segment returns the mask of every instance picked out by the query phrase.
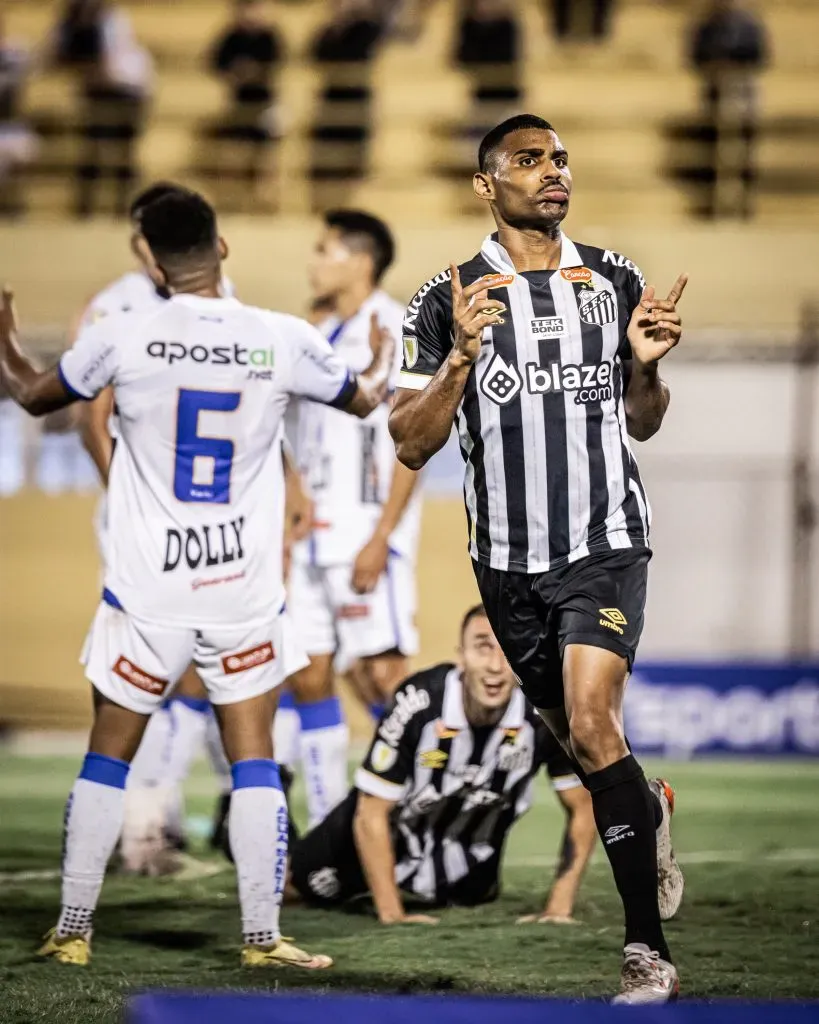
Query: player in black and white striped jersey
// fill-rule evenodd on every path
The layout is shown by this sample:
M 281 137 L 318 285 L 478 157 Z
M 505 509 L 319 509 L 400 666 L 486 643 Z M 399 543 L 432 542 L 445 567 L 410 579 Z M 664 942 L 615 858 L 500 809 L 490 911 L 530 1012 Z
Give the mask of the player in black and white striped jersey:
M 543 914 L 527 919 L 566 923 L 571 917 L 580 881 L 597 838 L 589 798 L 566 755 L 515 686 L 515 678 L 480 605 L 467 611 L 461 627 L 459 665 L 445 664 L 414 674 L 402 684 L 383 718 L 347 798 L 291 849 L 291 878 L 299 894 L 312 903 L 331 908 L 370 891 L 381 924 L 434 923 L 436 918 L 405 912 L 403 896 L 435 906 L 451 904 L 472 905 L 494 900 L 500 892 L 502 857 L 509 830 L 531 805 L 533 777 L 544 767 L 567 817 L 556 876 Z
M 657 363 L 679 341 L 682 326 L 676 306 L 688 279 L 681 275 L 665 300 L 658 299 L 633 263 L 618 253 L 572 242 L 561 230 L 573 185 L 566 150 L 548 121 L 522 114 L 494 128 L 482 142 L 473 186 L 476 196 L 489 204 L 498 228 L 472 260 L 429 281 L 410 304 L 404 324 L 404 365 L 390 423 L 400 461 L 417 470 L 446 443 L 454 421 L 466 465 L 465 493 L 473 567 L 490 622 L 526 694 L 568 752 L 575 756 L 592 795 L 596 820 L 624 906 L 626 929 L 620 1002 L 665 1002 L 676 997 L 679 985 L 660 921 L 674 914 L 682 897 L 682 876 L 671 849 L 669 828 L 674 792 L 661 779 L 648 782 L 624 739 L 622 716 L 623 694 L 643 625 L 648 560 L 648 506 L 628 436 L 645 441 L 659 429 L 670 397 Z

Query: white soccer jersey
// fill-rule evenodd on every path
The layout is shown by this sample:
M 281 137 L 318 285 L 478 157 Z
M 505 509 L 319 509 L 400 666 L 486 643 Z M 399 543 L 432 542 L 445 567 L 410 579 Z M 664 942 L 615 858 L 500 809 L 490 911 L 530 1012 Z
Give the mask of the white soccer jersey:
M 134 270 L 126 273 L 97 293 L 86 306 L 80 325 L 81 329 L 90 326 L 104 317 L 118 313 L 141 312 L 158 307 L 167 300 L 168 295 L 158 291 L 156 286 L 145 271 Z M 223 276 L 222 283 L 225 297 L 233 297 L 235 292 L 234 285 L 228 277 Z
M 365 419 L 354 421 L 336 410 L 310 402 L 301 402 L 298 411 L 298 427 L 295 446 L 299 468 L 307 483 L 315 504 L 315 528 L 309 541 L 297 546 L 294 557 L 322 567 L 351 562 L 373 533 L 388 495 L 395 461 L 395 447 L 388 430 L 389 404 L 385 402 Z M 353 371 L 361 372 L 373 359 L 369 343 L 371 315 L 376 313 L 382 326 L 388 329 L 396 341 L 398 360 L 391 385 L 394 390 L 400 370 L 400 343 L 403 308 L 383 291 L 375 291 L 346 323 L 332 317 L 319 326 L 337 354 Z M 415 558 L 420 523 L 421 501 L 420 492 L 416 491 L 390 539 L 390 545 L 397 553 Z
M 105 577 L 106 599 L 141 620 L 189 628 L 250 623 L 268 617 L 283 605 L 282 560 L 283 509 L 282 418 L 291 393 L 320 402 L 346 402 L 355 386 L 343 362 L 317 330 L 297 318 L 242 305 L 235 299 L 176 295 L 149 312 L 107 316 L 85 330 L 59 363 L 65 387 L 86 400 L 113 384 L 120 431 L 109 480 L 109 536 Z

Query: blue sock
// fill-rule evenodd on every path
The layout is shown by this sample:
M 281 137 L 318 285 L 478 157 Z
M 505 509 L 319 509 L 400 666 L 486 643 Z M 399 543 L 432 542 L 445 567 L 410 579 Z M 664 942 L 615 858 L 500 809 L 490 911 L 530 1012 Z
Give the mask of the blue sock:
M 369 704 L 369 710 L 372 717 L 378 724 L 383 716 L 386 706 L 383 702 L 374 702 Z

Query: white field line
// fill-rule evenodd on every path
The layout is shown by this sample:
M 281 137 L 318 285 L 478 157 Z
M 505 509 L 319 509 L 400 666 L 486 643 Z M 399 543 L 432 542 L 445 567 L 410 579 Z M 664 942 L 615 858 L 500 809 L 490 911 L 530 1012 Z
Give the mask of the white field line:
M 750 853 L 739 850 L 720 850 L 692 851 L 677 855 L 682 864 L 745 863 L 819 863 L 819 849 L 786 848 L 768 853 Z M 194 858 L 189 858 L 183 871 L 168 879 L 176 882 L 194 880 L 212 876 L 230 869 L 230 865 L 226 863 L 198 861 Z M 52 881 L 60 878 L 60 869 L 42 869 L 0 872 L 0 884 L 20 884 L 37 881 Z M 557 858 L 545 855 L 534 857 L 505 857 L 503 863 L 508 867 L 554 867 Z M 603 860 L 599 860 L 595 866 L 608 867 Z
M 736 850 L 713 850 L 678 852 L 678 860 L 684 865 L 731 863 L 759 864 L 764 863 L 819 863 L 819 848 L 786 848 L 768 852 Z M 521 857 L 509 856 L 504 859 L 504 864 L 509 867 L 550 867 L 556 865 L 556 858 L 548 855 L 529 857 Z M 601 859 L 598 864 L 608 866 Z

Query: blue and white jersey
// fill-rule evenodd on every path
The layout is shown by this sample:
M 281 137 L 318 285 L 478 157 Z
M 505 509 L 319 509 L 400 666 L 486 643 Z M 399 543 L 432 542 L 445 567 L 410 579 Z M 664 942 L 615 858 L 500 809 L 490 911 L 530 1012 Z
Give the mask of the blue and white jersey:
M 188 628 L 245 624 L 268 618 L 284 603 L 282 564 L 284 493 L 281 447 L 284 412 L 291 394 L 343 407 L 356 389 L 347 367 L 319 332 L 298 318 L 243 305 L 235 298 L 206 298 L 179 293 L 149 311 L 107 315 L 85 329 L 59 363 L 66 388 L 87 400 L 112 384 L 119 418 L 119 437 L 110 472 L 105 584 L 109 601 L 117 601 L 129 614 L 147 621 Z

